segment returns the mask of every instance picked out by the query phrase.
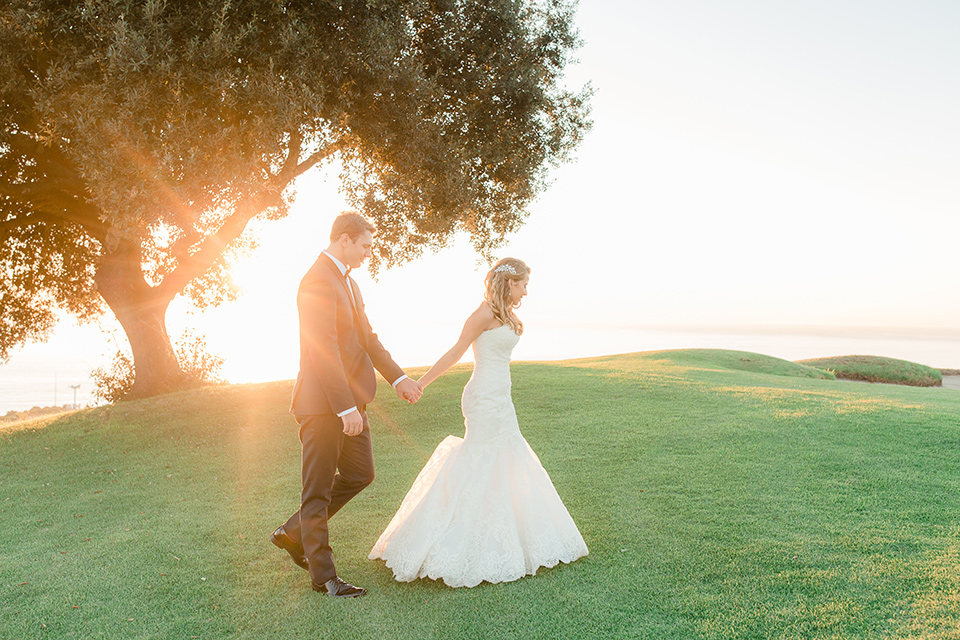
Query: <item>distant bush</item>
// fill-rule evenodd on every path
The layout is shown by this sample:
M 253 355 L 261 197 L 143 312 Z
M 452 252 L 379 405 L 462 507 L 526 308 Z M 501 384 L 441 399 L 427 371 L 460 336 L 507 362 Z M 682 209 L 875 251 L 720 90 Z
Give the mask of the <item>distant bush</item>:
M 94 384 L 93 395 L 97 401 L 115 402 L 120 400 L 131 390 L 134 380 L 134 369 L 132 356 L 125 351 L 119 350 L 114 355 L 113 361 L 109 367 L 98 367 L 90 373 Z
M 206 384 L 223 382 L 220 373 L 224 361 L 222 357 L 209 353 L 204 336 L 187 331 L 181 337 L 175 345 L 175 350 L 179 364 L 188 381 L 187 386 L 200 386 Z
M 28 410 L 22 411 L 16 411 L 12 410 L 0 417 L 0 422 L 9 423 L 36 418 L 47 415 L 62 413 L 73 410 L 69 404 L 64 406 L 53 406 L 43 407 L 35 406 Z
M 175 343 L 175 352 L 184 377 L 183 387 L 187 388 L 222 382 L 219 376 L 224 358 L 208 353 L 204 336 L 187 331 Z M 112 403 L 122 400 L 132 388 L 135 378 L 135 370 L 132 356 L 126 351 L 118 350 L 110 366 L 97 368 L 91 374 L 94 384 L 93 394 L 96 399 Z
M 938 370 L 918 363 L 886 357 L 863 355 L 848 355 L 832 357 L 802 360 L 797 362 L 802 364 L 831 371 L 840 379 L 879 383 L 898 384 L 923 387 L 942 386 L 942 373 Z

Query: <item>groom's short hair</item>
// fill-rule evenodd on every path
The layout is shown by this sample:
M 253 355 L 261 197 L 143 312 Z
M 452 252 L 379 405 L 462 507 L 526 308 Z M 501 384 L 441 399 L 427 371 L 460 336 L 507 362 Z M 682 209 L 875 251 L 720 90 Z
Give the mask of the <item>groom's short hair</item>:
M 344 211 L 337 216 L 333 223 L 330 237 L 331 241 L 336 242 L 345 232 L 353 241 L 366 230 L 372 234 L 376 234 L 376 226 L 356 211 Z

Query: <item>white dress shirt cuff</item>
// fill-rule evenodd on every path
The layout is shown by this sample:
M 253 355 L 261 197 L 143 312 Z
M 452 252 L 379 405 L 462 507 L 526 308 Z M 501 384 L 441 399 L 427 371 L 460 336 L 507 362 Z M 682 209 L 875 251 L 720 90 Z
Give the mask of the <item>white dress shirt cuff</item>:
M 392 384 L 392 387 L 395 389 L 400 382 L 408 378 L 409 377 L 405 374 L 395 380 Z
M 353 407 L 347 410 L 337 414 L 338 417 L 342 417 L 353 412 L 358 410 L 356 406 Z

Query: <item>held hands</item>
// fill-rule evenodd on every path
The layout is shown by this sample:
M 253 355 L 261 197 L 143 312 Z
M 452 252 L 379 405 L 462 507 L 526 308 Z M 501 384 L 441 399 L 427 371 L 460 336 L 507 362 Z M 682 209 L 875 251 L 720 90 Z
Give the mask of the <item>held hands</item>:
M 411 404 L 416 403 L 422 395 L 422 389 L 418 383 L 410 378 L 406 378 L 396 385 L 395 389 L 399 397 Z M 359 411 L 352 411 L 340 417 L 343 423 L 343 431 L 346 436 L 355 436 L 360 434 L 363 429 L 363 419 Z
M 423 391 L 417 382 L 409 378 L 406 378 L 396 385 L 396 389 L 397 395 L 411 404 L 416 403 L 421 397 Z

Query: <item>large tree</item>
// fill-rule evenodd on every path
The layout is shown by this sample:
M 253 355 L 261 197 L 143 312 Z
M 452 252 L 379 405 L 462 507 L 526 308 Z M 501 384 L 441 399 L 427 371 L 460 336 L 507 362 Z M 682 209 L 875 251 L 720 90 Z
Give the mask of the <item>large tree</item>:
M 183 378 L 165 328 L 165 312 L 175 296 L 184 295 L 203 307 L 233 296 L 228 273 L 229 259 L 250 242 L 243 233 L 251 218 L 285 216 L 297 176 L 335 157 L 342 165 L 341 185 L 352 202 L 378 224 L 381 251 L 372 264 L 399 262 L 444 245 L 456 232 L 467 232 L 478 252 L 488 253 L 523 222 L 527 205 L 544 186 L 547 169 L 566 159 L 588 127 L 587 90 L 567 90 L 561 77 L 578 42 L 573 23 L 574 6 L 566 0 L 229 0 L 184 2 L 157 0 L 4 0 L 0 16 L 0 358 L 28 341 L 47 338 L 61 309 L 88 320 L 111 309 L 127 334 L 135 361 L 134 396 L 151 395 L 181 386 Z

